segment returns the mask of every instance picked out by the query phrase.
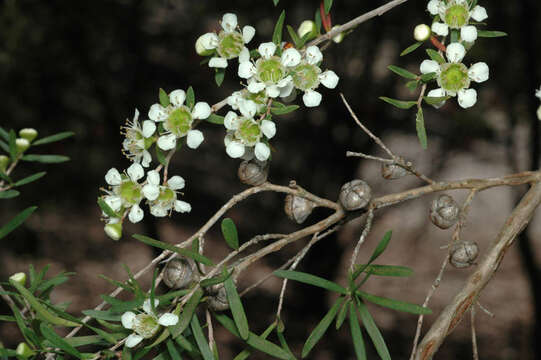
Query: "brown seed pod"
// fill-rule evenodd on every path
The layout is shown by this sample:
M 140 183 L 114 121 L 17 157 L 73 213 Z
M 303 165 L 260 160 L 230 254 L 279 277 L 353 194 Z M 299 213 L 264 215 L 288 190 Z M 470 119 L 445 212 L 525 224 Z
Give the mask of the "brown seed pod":
M 407 175 L 408 175 L 408 171 L 402 167 L 398 165 L 393 163 L 394 164 L 383 163 L 381 167 L 381 173 L 382 177 L 388 180 L 393 180 L 401 178 Z
M 267 162 L 261 162 L 254 159 L 248 161 L 244 161 L 239 165 L 238 172 L 238 176 L 241 182 L 248 185 L 257 186 L 262 184 L 267 180 L 269 169 Z
M 475 261 L 478 255 L 479 251 L 478 245 L 474 242 L 466 241 L 460 241 L 452 245 L 450 256 L 450 263 L 456 268 L 465 268 L 471 266 Z
M 303 223 L 311 213 L 316 206 L 316 204 L 308 199 L 290 194 L 288 194 L 285 199 L 285 204 L 284 209 L 286 214 L 291 220 L 295 221 L 299 224 Z
M 218 311 L 223 311 L 228 309 L 229 305 L 225 288 L 222 283 L 211 287 L 209 296 L 208 301 L 208 307 L 213 310 Z
M 163 279 L 165 284 L 169 287 L 175 289 L 180 289 L 189 286 L 193 282 L 198 281 L 199 277 L 197 271 L 197 267 L 195 263 L 192 259 L 188 258 L 181 257 L 177 257 L 169 261 L 165 267 L 163 273 Z
M 447 229 L 456 223 L 459 217 L 460 211 L 458 205 L 450 195 L 442 194 L 436 199 L 432 202 L 429 215 L 431 222 L 442 229 Z
M 351 211 L 358 210 L 363 208 L 370 202 L 371 198 L 371 189 L 369 185 L 362 180 L 357 179 L 346 183 L 343 185 L 340 191 L 339 200 L 342 205 L 346 210 Z

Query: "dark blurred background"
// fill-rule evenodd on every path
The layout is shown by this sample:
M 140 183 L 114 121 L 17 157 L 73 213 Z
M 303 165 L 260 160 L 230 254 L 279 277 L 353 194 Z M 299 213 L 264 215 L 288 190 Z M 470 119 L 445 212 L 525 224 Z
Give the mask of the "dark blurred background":
M 191 1 L 183 0 L 129 1 L 27 1 L 5 0 L 0 2 L 0 125 L 5 128 L 35 127 L 42 136 L 68 130 L 76 132 L 75 137 L 34 151 L 69 155 L 71 162 L 48 166 L 26 163 L 16 168 L 16 179 L 46 167 L 48 176 L 22 189 L 22 197 L 1 202 L 0 223 L 5 223 L 19 211 L 35 203 L 39 208 L 26 224 L 8 236 L 1 244 L 0 275 L 2 279 L 33 264 L 38 268 L 51 263 L 51 272 L 72 271 L 77 273 L 71 281 L 55 290 L 54 301 L 71 303 L 69 309 L 75 312 L 97 306 L 99 294 L 113 290 L 98 274 L 125 280 L 122 263 L 137 271 L 156 254 L 130 237 L 132 233 L 143 233 L 172 243 L 186 239 L 234 194 L 245 188 L 236 178 L 238 161 L 228 158 L 223 147 L 224 128 L 208 124 L 202 127 L 206 140 L 197 151 L 185 148 L 174 158 L 170 173 L 182 175 L 187 181 L 184 199 L 192 204 L 192 213 L 157 220 L 147 215 L 142 223 L 125 227 L 123 240 L 114 243 L 104 235 L 96 201 L 109 167 L 125 168 L 130 164 L 122 155 L 119 128 L 137 107 L 144 118 L 151 104 L 157 102 L 158 90 L 194 87 L 197 101 L 218 102 L 240 86 L 236 71 L 236 60 L 231 62 L 223 85 L 217 89 L 212 72 L 193 49 L 198 35 L 218 29 L 223 12 L 237 12 L 240 26 L 251 24 L 258 30 L 251 46 L 270 40 L 275 22 L 283 8 L 287 14 L 286 22 L 295 28 L 305 19 L 312 18 L 319 1 L 281 1 L 276 9 L 271 0 Z M 351 120 L 337 94 L 342 91 L 364 123 L 398 153 L 412 159 L 422 172 L 437 179 L 498 176 L 539 167 L 539 130 L 535 112 L 540 101 L 533 94 L 540 84 L 539 1 L 480 1 L 488 10 L 487 29 L 508 32 L 507 38 L 479 39 L 464 63 L 487 62 L 490 68 L 490 80 L 473 86 L 478 90 L 478 102 L 469 112 L 459 108 L 454 98 L 439 110 L 424 109 L 430 148 L 423 152 L 415 137 L 414 111 L 397 110 L 377 99 L 381 95 L 410 100 L 418 96 L 404 88 L 404 82 L 385 68 L 392 63 L 416 72 L 425 55 L 423 49 L 401 58 L 399 53 L 413 42 L 413 26 L 430 20 L 425 1 L 409 1 L 388 13 L 362 24 L 339 45 L 333 44 L 324 53 L 324 65 L 341 76 L 337 91 L 320 88 L 323 94 L 322 106 L 278 118 L 270 180 L 283 185 L 294 179 L 305 188 L 325 198 L 336 199 L 341 184 L 358 176 L 368 181 L 377 196 L 422 185 L 413 177 L 388 183 L 379 176 L 379 164 L 344 157 L 346 150 L 381 153 Z M 537 215 L 481 297 L 481 303 L 497 316 L 492 318 L 479 311 L 476 321 L 481 358 L 504 359 L 540 359 L 541 352 L 535 345 L 540 333 L 541 300 L 538 263 L 541 225 Z M 416 276 L 406 280 L 373 279 L 367 283 L 367 291 L 421 304 L 447 252 L 439 248 L 449 240 L 452 231 L 439 231 L 426 219 L 431 196 L 376 213 L 375 226 L 360 258 L 365 260 L 385 231 L 393 228 L 395 237 L 381 263 L 411 266 Z M 283 315 L 291 345 L 296 352 L 333 301 L 317 288 L 289 283 Z M 314 247 L 298 268 L 343 283 L 353 247 L 363 224 L 358 219 Z M 477 241 L 482 251 L 486 249 L 525 188 L 492 190 L 477 197 L 463 237 Z M 300 228 L 283 216 L 283 197 L 277 194 L 264 194 L 250 199 L 227 214 L 236 221 L 242 241 L 256 234 L 294 231 Z M 395 359 L 408 358 L 417 318 L 370 306 Z M 247 296 L 248 315 L 260 332 L 273 320 L 281 282 L 273 278 Z M 312 359 L 353 359 L 353 349 L 345 325 L 339 332 L 331 330 L 313 354 Z M 470 325 L 467 319 L 448 338 L 436 358 L 459 359 L 471 357 Z M 333 24 L 343 23 L 387 1 L 336 0 L 332 10 Z M 436 313 L 451 299 L 471 271 L 450 269 L 430 305 Z M 240 280 L 245 287 L 282 264 L 306 243 L 306 239 L 261 262 Z M 218 259 L 228 251 L 217 228 L 207 236 L 208 256 Z M 231 358 L 243 347 L 221 330 L 216 331 L 223 359 Z M 21 339 L 14 325 L 0 325 L 0 340 L 13 348 Z M 312 223 L 328 214 L 318 210 L 307 220 Z M 1 302 L 0 314 L 7 314 L 10 310 Z M 463 200 L 467 194 L 457 191 L 456 200 Z M 377 357 L 370 347 L 369 359 Z M 430 325 L 434 315 L 426 317 Z

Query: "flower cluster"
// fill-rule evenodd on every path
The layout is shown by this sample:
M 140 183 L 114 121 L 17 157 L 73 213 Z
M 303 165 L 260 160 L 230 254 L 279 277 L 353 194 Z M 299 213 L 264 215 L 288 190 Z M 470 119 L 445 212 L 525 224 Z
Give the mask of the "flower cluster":
M 432 31 L 438 35 L 446 37 L 449 33 L 449 29 L 455 29 L 460 31 L 460 40 L 471 43 L 477 39 L 478 34 L 476 26 L 470 21 L 480 22 L 484 21 L 488 16 L 485 8 L 478 5 L 471 7 L 472 2 L 465 0 L 430 0 L 427 6 L 427 9 L 431 15 L 439 16 L 439 20 L 432 23 Z

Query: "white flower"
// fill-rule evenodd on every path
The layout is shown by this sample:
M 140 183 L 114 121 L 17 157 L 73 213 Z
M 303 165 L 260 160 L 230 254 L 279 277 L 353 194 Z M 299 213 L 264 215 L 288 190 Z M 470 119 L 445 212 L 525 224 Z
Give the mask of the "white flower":
M 130 348 L 134 347 L 140 343 L 144 339 L 150 338 L 154 336 L 161 326 L 172 326 L 177 324 L 179 319 L 178 316 L 172 313 L 165 313 L 158 317 L 152 309 L 150 302 L 150 299 L 146 299 L 143 305 L 143 312 L 138 314 L 130 311 L 124 313 L 121 317 L 121 322 L 124 328 L 135 331 L 126 338 L 125 345 Z M 154 309 L 160 304 L 158 300 L 154 298 Z
M 231 111 L 226 114 L 224 121 L 224 125 L 228 131 L 224 139 L 224 144 L 226 147 L 226 153 L 233 158 L 240 158 L 245 156 L 249 158 L 255 156 L 262 161 L 267 159 L 270 155 L 270 150 L 263 138 L 270 139 L 276 135 L 276 126 L 274 122 L 264 119 L 259 122 L 250 117 L 240 116 Z
M 460 29 L 461 40 L 468 42 L 474 42 L 477 38 L 477 28 L 473 25 L 469 25 L 471 19 L 472 19 L 478 22 L 485 20 L 488 16 L 484 7 L 476 6 L 472 9 L 470 9 L 470 5 L 468 1 L 462 0 L 451 0 L 445 1 L 435 0 L 431 0 L 427 6 L 428 11 L 433 15 L 439 15 L 441 22 L 435 22 L 432 26 L 432 31 L 441 36 L 447 36 L 449 32 L 449 28 L 454 29 Z
M 117 213 L 123 213 L 128 210 L 128 219 L 133 223 L 140 222 L 143 218 L 144 214 L 138 203 L 143 199 L 142 186 L 137 182 L 145 175 L 143 167 L 138 163 L 134 163 L 126 170 L 126 174 L 120 174 L 116 168 L 112 168 L 106 173 L 105 178 L 106 182 L 111 186 L 111 190 L 106 190 L 107 195 L 102 198 L 111 209 Z
M 150 200 L 154 200 L 158 198 L 160 191 L 159 187 L 160 183 L 160 175 L 156 170 L 152 170 L 147 173 L 147 182 L 142 188 L 142 192 L 146 199 Z
M 122 144 L 123 146 L 123 153 L 130 161 L 140 163 L 145 167 L 148 167 L 152 159 L 148 149 L 153 143 L 155 139 L 151 137 L 155 134 L 156 128 L 154 121 L 149 120 L 145 120 L 141 126 L 138 120 L 139 116 L 139 112 L 136 108 L 133 120 L 126 119 L 126 125 L 121 128 L 122 132 L 125 137 Z
M 427 95 L 429 97 L 438 98 L 445 97 L 446 95 L 446 93 L 444 89 L 440 88 L 436 89 L 434 89 L 429 91 Z M 445 104 L 445 100 L 442 101 L 433 105 L 436 109 L 437 109 L 444 105 Z
M 181 208 L 178 205 L 179 200 L 177 200 L 178 191 L 185 187 L 185 180 L 180 176 L 177 175 L 170 178 L 164 185 L 152 184 L 155 187 L 151 188 L 149 186 L 149 191 L 152 196 L 152 200 L 147 196 L 151 214 L 157 217 L 163 217 L 168 215 L 173 209 L 178 212 L 188 212 L 186 211 L 180 211 L 180 209 L 185 210 L 186 206 Z M 153 197 L 156 192 L 158 192 L 158 196 Z M 190 205 L 184 202 L 181 203 Z

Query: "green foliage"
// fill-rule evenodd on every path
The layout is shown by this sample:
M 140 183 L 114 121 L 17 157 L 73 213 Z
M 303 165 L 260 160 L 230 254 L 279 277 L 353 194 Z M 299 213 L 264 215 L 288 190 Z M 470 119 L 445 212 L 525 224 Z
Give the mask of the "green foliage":
M 417 103 L 416 101 L 403 101 L 381 96 L 381 97 L 378 98 L 398 108 L 403 109 L 408 109 L 418 104 Z
M 7 235 L 21 225 L 37 208 L 37 206 L 31 206 L 18 214 L 5 225 L 0 228 L 0 239 L 4 238 Z
M 285 278 L 324 288 L 324 289 L 342 294 L 346 294 L 347 290 L 343 287 L 335 283 L 317 276 L 306 273 L 288 270 L 278 270 L 273 273 L 277 276 Z
M 271 113 L 275 115 L 282 115 L 290 113 L 298 109 L 300 107 L 297 105 L 290 105 L 286 106 L 275 106 L 271 107 Z
M 45 137 L 32 142 L 32 146 L 35 146 L 47 144 L 63 140 L 70 137 L 74 135 L 76 133 L 69 131 L 59 133 L 46 137 Z
M 170 104 L 170 100 L 169 96 L 164 89 L 160 88 L 159 91 L 159 101 L 161 106 L 166 107 Z
M 283 27 L 285 19 L 285 11 L 286 10 L 282 11 L 276 24 L 274 29 L 272 38 L 272 42 L 278 46 L 280 46 L 282 39 Z
M 407 70 L 397 66 L 393 65 L 389 65 L 388 68 L 390 70 L 398 75 L 407 79 L 414 80 L 416 80 L 418 76 L 416 74 L 412 73 Z
M 69 161 L 70 159 L 69 157 L 60 155 L 45 155 L 30 154 L 22 156 L 21 160 L 31 162 L 36 162 L 49 164 L 56 163 L 61 163 Z
M 220 87 L 224 80 L 225 76 L 225 69 L 221 68 L 216 68 L 215 73 L 215 82 L 218 87 Z
M 191 109 L 194 107 L 195 103 L 195 95 L 192 86 L 191 86 L 187 89 L 186 94 L 186 106 Z
M 432 49 L 426 49 L 426 51 L 429 57 L 440 64 L 445 63 L 445 59 L 436 51 Z
M 411 53 L 421 46 L 424 43 L 422 42 L 417 42 L 407 48 L 401 52 L 400 56 L 404 56 L 410 53 Z
M 428 145 L 427 142 L 427 136 L 424 121 L 424 117 L 423 112 L 421 107 L 419 107 L 416 116 L 416 129 L 418 138 L 422 148 L 426 150 Z
M 324 8 L 325 14 L 329 14 L 331 8 L 333 3 L 333 0 L 324 0 Z
M 247 340 L 249 335 L 249 327 L 246 315 L 241 300 L 239 296 L 232 278 L 230 276 L 224 283 L 229 304 L 233 317 L 236 326 L 239 332 L 240 336 L 243 340 Z
M 196 252 L 186 249 L 180 248 L 171 244 L 166 243 L 156 240 L 144 235 L 135 234 L 133 237 L 138 240 L 148 245 L 173 252 L 178 253 L 178 254 L 192 259 L 205 265 L 211 266 L 214 265 L 212 261 L 204 256 Z
M 327 330 L 337 314 L 338 310 L 339 310 L 343 300 L 343 297 L 341 297 L 336 300 L 334 304 L 328 312 L 318 324 L 310 334 L 303 347 L 302 352 L 302 358 L 306 358 L 314 347 L 324 335 Z
M 489 38 L 504 37 L 508 35 L 507 33 L 500 31 L 494 31 L 482 30 L 478 30 L 478 37 L 483 38 Z
M 206 119 L 204 120 L 207 121 L 207 122 L 219 125 L 223 125 L 224 121 L 224 117 L 219 115 L 213 114 L 212 114 Z
M 228 218 L 226 218 L 222 220 L 221 224 L 221 228 L 222 234 L 228 246 L 235 250 L 238 250 L 239 246 L 239 242 L 237 229 L 232 219 Z

